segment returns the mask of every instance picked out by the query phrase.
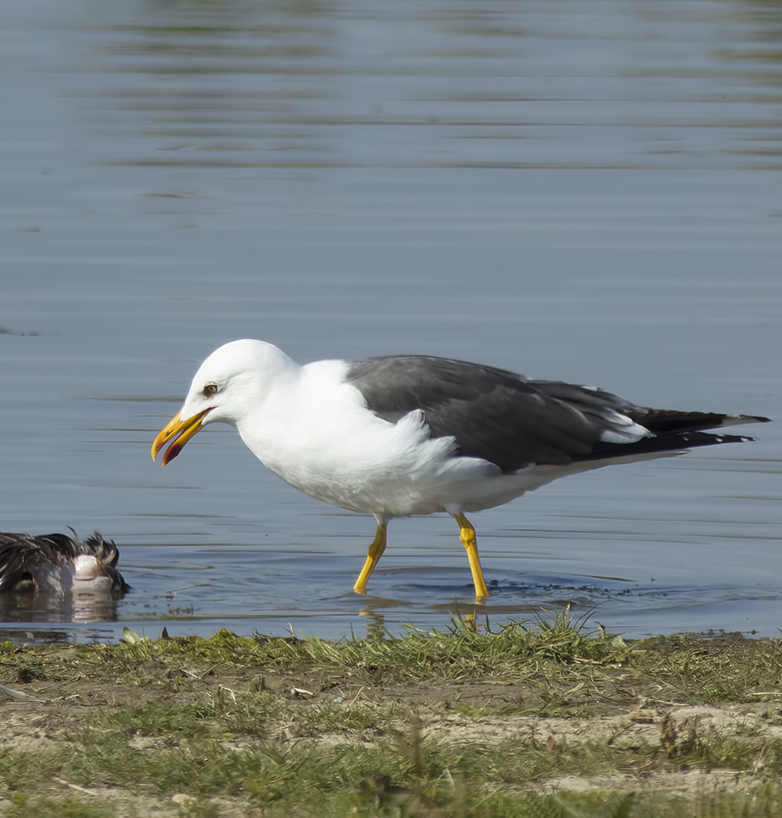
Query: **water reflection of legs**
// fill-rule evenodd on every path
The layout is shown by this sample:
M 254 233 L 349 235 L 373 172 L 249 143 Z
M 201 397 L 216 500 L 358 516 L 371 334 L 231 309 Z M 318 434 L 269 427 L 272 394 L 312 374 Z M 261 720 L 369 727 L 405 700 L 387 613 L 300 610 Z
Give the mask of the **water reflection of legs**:
M 383 639 L 387 634 L 384 615 L 372 610 L 371 608 L 363 608 L 359 613 L 360 616 L 367 617 L 366 623 L 366 639 Z

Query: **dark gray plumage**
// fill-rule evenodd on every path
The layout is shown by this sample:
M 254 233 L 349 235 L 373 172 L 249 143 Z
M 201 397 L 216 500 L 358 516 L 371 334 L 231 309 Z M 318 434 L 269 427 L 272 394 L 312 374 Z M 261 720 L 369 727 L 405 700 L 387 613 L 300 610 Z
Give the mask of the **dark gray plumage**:
M 37 536 L 21 533 L 0 533 L 0 592 L 27 592 L 39 590 L 38 584 L 41 572 L 50 568 L 70 568 L 79 556 L 93 556 L 97 561 L 102 575 L 111 579 L 111 593 L 119 595 L 125 594 L 131 588 L 116 567 L 120 553 L 113 540 L 106 540 L 96 531 L 83 542 L 59 533 Z
M 575 463 L 668 452 L 713 444 L 753 440 L 744 436 L 706 433 L 702 431 L 732 424 L 768 421 L 763 417 L 653 409 L 637 406 L 608 391 L 553 381 L 530 380 L 507 370 L 455 360 L 424 356 L 392 356 L 367 359 L 350 365 L 347 380 L 362 393 L 369 409 L 382 418 L 394 422 L 415 409 L 423 410 L 432 437 L 454 437 L 462 455 L 484 459 L 497 465 L 504 473 L 513 473 L 532 464 L 565 466 Z M 653 433 L 634 442 L 611 442 L 611 435 L 621 435 L 623 426 L 617 414 L 623 415 Z

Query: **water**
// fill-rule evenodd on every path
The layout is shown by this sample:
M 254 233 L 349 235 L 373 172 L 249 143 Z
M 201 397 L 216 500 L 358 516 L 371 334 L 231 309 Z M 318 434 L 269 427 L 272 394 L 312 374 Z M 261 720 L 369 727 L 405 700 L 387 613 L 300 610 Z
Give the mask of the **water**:
M 481 361 L 536 376 L 602 385 L 642 404 L 782 416 L 782 51 L 782 6 L 765 2 L 462 2 L 222 3 L 61 1 L 4 2 L 1 38 L 0 293 L 0 463 L 2 530 L 38 532 L 97 529 L 117 542 L 132 593 L 110 609 L 0 602 L 0 636 L 18 640 L 115 639 L 126 625 L 144 633 L 287 632 L 288 628 L 332 638 L 377 627 L 440 627 L 471 606 L 470 574 L 450 517 L 392 522 L 389 547 L 364 599 L 351 592 L 375 523 L 304 498 L 263 469 L 229 428 L 206 430 L 164 471 L 149 458 L 150 441 L 178 408 L 198 364 L 218 345 L 241 336 L 271 340 L 299 360 L 417 351 Z M 577 616 L 629 635 L 721 628 L 776 635 L 782 621 L 779 424 L 745 428 L 760 440 L 561 480 L 508 506 L 475 515 L 485 575 L 498 583 L 484 610 L 494 624 L 570 601 Z

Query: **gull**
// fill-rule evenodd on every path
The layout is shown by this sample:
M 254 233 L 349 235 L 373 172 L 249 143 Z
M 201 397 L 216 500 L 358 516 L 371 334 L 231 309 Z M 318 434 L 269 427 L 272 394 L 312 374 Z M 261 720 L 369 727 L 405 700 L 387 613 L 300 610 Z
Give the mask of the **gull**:
M 299 365 L 276 346 L 262 341 L 245 339 L 228 343 L 211 354 L 198 369 L 181 410 L 158 434 L 152 446 L 152 460 L 169 441 L 162 462 L 167 465 L 204 426 L 221 421 L 235 427 L 248 448 L 267 468 L 304 494 L 345 509 L 375 516 L 377 530 L 353 590 L 362 594 L 386 547 L 388 522 L 395 518 L 446 512 L 456 520 L 470 566 L 477 602 L 489 597 L 478 554 L 475 530 L 465 515 L 503 504 L 560 477 L 616 463 L 676 453 L 695 447 L 753 440 L 747 437 L 704 430 L 769 420 L 758 416 L 653 409 L 639 406 L 603 389 L 524 377 L 503 369 L 451 359 L 419 355 L 376 357 L 358 361 L 328 360 Z

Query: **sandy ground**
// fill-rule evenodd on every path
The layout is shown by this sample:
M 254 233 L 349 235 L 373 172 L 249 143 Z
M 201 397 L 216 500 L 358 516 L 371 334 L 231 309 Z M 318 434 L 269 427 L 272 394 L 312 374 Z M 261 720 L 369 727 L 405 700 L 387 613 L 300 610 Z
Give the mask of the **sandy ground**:
M 422 740 L 454 744 L 492 745 L 509 738 L 521 738 L 528 746 L 552 753 L 564 753 L 586 741 L 613 747 L 618 753 L 643 746 L 659 747 L 646 768 L 627 774 L 569 776 L 539 780 L 531 786 L 539 792 L 606 790 L 614 792 L 660 791 L 694 798 L 719 792 L 743 792 L 763 781 L 763 755 L 760 751 L 750 769 L 738 770 L 674 762 L 695 741 L 751 735 L 760 747 L 765 741 L 782 738 L 778 696 L 756 703 L 697 706 L 649 700 L 619 677 L 613 690 L 603 687 L 599 699 L 582 694 L 586 715 L 567 718 L 496 713 L 516 709 L 534 710 L 536 694 L 524 684 L 457 681 L 364 684 L 357 681 L 348 673 L 324 675 L 324 671 L 267 675 L 257 668 L 219 666 L 169 685 L 171 669 L 166 663 L 150 658 L 136 668 L 142 682 L 124 683 L 110 673 L 75 671 L 67 664 L 70 648 L 52 655 L 48 672 L 15 666 L 10 659 L 0 666 L 0 680 L 9 690 L 0 691 L 0 754 L 12 750 L 31 753 L 77 745 L 80 731 L 94 722 L 95 715 L 149 702 L 166 703 L 207 701 L 263 691 L 286 706 L 285 715 L 276 720 L 262 740 L 284 749 L 293 743 L 374 745 L 408 735 L 414 721 L 419 727 Z M 55 777 L 41 794 L 51 797 L 68 796 L 116 804 L 119 816 L 156 815 L 181 815 L 187 794 L 156 797 L 114 789 L 83 787 Z M 354 729 L 320 730 L 296 718 L 300 708 L 326 706 L 348 709 L 357 705 L 397 714 L 382 725 Z M 264 814 L 240 799 L 216 799 L 222 815 L 260 816 Z M 133 746 L 152 749 L 165 740 L 136 734 Z M 237 749 L 262 739 L 242 735 L 235 740 Z M 0 797 L 0 809 L 9 803 Z

